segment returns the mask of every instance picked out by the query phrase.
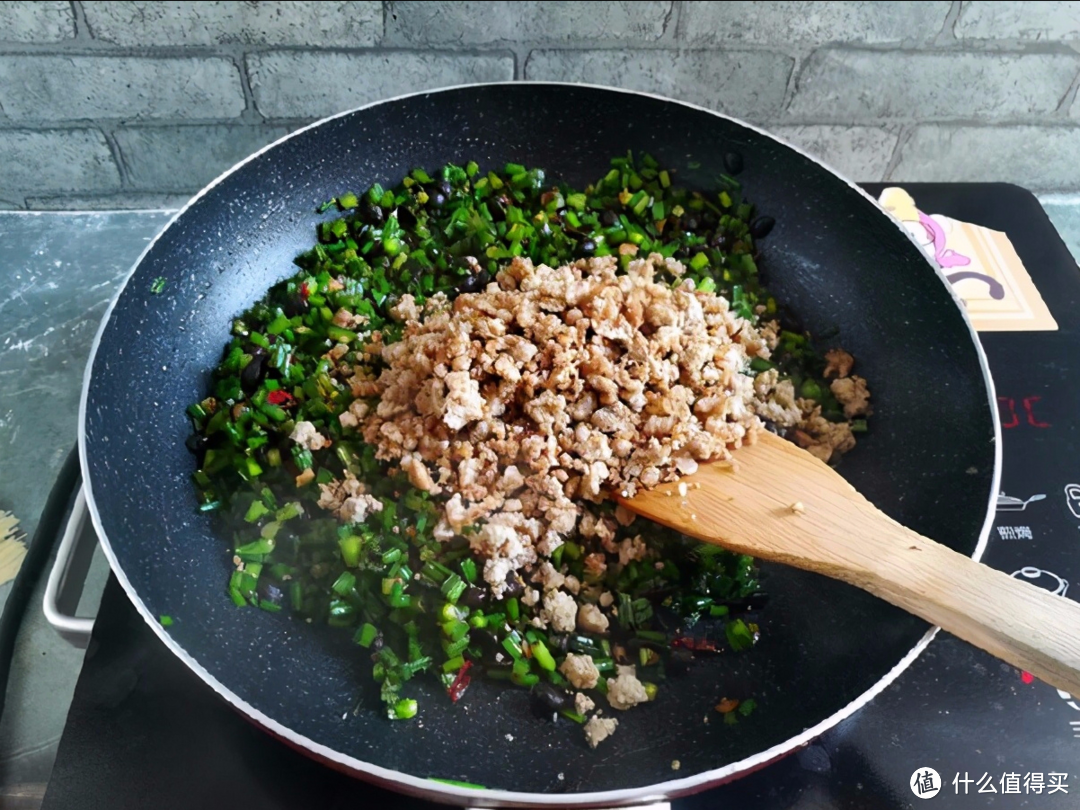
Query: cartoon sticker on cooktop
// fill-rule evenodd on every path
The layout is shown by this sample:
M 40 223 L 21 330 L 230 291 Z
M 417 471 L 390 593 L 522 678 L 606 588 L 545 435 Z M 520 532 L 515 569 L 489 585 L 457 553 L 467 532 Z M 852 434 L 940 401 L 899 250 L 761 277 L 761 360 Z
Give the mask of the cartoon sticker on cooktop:
M 931 260 L 938 264 L 954 290 L 963 302 L 977 331 L 1056 331 L 1058 326 L 1006 234 L 937 214 L 925 214 L 917 208 L 914 200 L 903 188 L 889 187 L 880 194 L 879 203 L 905 226 Z
M 1046 494 L 1036 494 L 1031 496 L 1025 500 L 1015 497 L 1007 495 L 1004 491 L 1000 491 L 996 501 L 996 511 L 1000 512 L 1019 511 L 1025 511 L 1028 505 L 1046 498 Z

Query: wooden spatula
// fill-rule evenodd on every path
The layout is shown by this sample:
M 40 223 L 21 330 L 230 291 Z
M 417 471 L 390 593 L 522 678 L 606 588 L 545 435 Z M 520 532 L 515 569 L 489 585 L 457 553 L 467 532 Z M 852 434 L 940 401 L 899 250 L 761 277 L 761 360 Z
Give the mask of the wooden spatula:
M 765 431 L 755 443 L 734 452 L 737 469 L 703 464 L 695 474 L 621 501 L 624 506 L 642 516 L 696 538 L 766 560 L 787 564 L 848 582 L 938 626 L 1072 695 L 1080 695 L 1080 605 L 983 565 L 902 526 L 877 509 L 829 466 L 787 441 Z

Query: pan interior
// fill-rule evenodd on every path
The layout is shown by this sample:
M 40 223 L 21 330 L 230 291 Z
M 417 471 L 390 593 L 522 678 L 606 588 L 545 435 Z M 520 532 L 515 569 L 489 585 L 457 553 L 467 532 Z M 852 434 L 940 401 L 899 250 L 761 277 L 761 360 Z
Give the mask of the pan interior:
M 688 677 L 669 681 L 656 702 L 622 714 L 616 736 L 592 752 L 576 725 L 532 719 L 524 693 L 475 682 L 464 701 L 453 706 L 435 685 L 423 685 L 419 722 L 388 723 L 370 689 L 370 663 L 347 635 L 252 609 L 235 609 L 224 590 L 230 564 L 227 542 L 198 511 L 188 479 L 195 464 L 183 444 L 189 428 L 183 409 L 200 396 L 228 338 L 230 320 L 291 271 L 291 259 L 313 242 L 316 205 L 340 192 L 397 182 L 412 167 L 474 160 L 487 167 L 512 161 L 543 167 L 550 178 L 583 184 L 603 174 L 611 156 L 645 150 L 680 172 L 682 183 L 713 188 L 727 151 L 743 155 L 745 194 L 778 223 L 763 245 L 762 262 L 777 298 L 789 304 L 814 333 L 839 325 L 841 344 L 855 354 L 875 396 L 871 430 L 840 471 L 891 517 L 968 555 L 976 550 L 994 478 L 994 424 L 984 373 L 968 327 L 938 276 L 900 230 L 857 191 L 805 156 L 734 121 L 660 99 L 594 88 L 551 85 L 473 86 L 395 100 L 338 117 L 293 136 L 227 175 L 192 205 L 155 243 L 123 290 L 100 337 L 89 379 L 83 426 L 87 468 L 97 517 L 112 556 L 149 616 L 174 616 L 169 634 L 206 671 L 237 697 L 289 729 L 348 758 L 416 776 L 461 780 L 523 793 L 588 792 L 636 788 L 719 769 L 780 745 L 856 702 L 910 652 L 927 631 L 927 624 L 846 585 L 802 572 L 769 566 L 766 586 L 774 599 L 762 616 L 762 639 L 752 652 L 703 660 Z M 712 707 L 723 697 L 752 697 L 759 709 L 736 726 L 725 725 Z M 157 277 L 167 279 L 163 293 L 150 292 Z

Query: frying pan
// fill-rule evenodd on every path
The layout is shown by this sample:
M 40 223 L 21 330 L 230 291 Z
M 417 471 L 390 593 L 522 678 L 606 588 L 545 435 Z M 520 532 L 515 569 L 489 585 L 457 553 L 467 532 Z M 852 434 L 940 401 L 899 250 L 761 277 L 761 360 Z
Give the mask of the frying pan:
M 286 615 L 233 607 L 225 592 L 231 552 L 208 516 L 200 513 L 188 479 L 195 462 L 183 445 L 190 428 L 183 409 L 202 395 L 236 316 L 292 270 L 291 259 L 313 242 L 319 202 L 377 181 L 390 186 L 414 167 L 475 160 L 485 167 L 517 162 L 546 168 L 549 177 L 581 186 L 605 173 L 611 156 L 647 150 L 689 185 L 711 189 L 736 154 L 745 167 L 739 177 L 748 197 L 777 224 L 763 244 L 761 264 L 778 299 L 790 304 L 813 334 L 840 328 L 839 343 L 855 354 L 875 396 L 871 430 L 840 468 L 846 477 L 891 517 L 976 559 L 984 546 L 999 474 L 999 444 L 992 386 L 977 339 L 947 285 L 903 230 L 862 192 L 807 155 L 752 126 L 700 108 L 648 95 L 580 85 L 516 83 L 467 86 L 401 97 L 333 117 L 291 135 L 237 165 L 193 199 L 147 249 L 118 295 L 101 327 L 87 371 L 81 411 L 80 448 L 91 515 L 114 571 L 138 610 L 173 652 L 236 709 L 288 744 L 339 769 L 401 791 L 444 802 L 485 806 L 636 804 L 672 797 L 735 778 L 801 746 L 868 702 L 908 666 L 934 635 L 926 623 L 842 583 L 779 566 L 763 569 L 771 602 L 761 614 L 761 640 L 750 653 L 702 658 L 687 676 L 668 681 L 655 702 L 619 715 L 619 731 L 594 752 L 587 747 L 579 726 L 533 719 L 525 691 L 475 681 L 465 699 L 453 705 L 435 682 L 416 683 L 422 711 L 415 722 L 388 722 L 371 685 L 370 662 L 345 632 L 307 625 Z M 712 709 L 722 697 L 752 697 L 759 709 L 732 727 Z M 432 777 L 485 785 L 485 792 L 437 782 Z M 175 619 L 166 631 L 157 620 L 164 613 Z M 150 289 L 159 276 L 166 284 L 160 295 Z

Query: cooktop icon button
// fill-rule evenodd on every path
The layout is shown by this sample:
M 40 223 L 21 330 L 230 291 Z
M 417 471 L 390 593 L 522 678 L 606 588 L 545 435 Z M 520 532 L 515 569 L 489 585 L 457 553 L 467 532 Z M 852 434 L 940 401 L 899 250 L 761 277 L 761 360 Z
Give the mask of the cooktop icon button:
M 1073 516 L 1080 520 L 1080 484 L 1071 483 L 1066 485 L 1064 490 L 1068 507 Z
M 1011 573 L 1012 578 L 1025 580 L 1058 596 L 1066 596 L 1069 586 L 1068 581 L 1051 571 L 1032 566 L 1026 566 Z
M 1029 504 L 1046 499 L 1046 494 L 1039 494 L 1033 495 L 1025 500 L 1008 495 L 1002 490 L 997 497 L 996 504 L 996 511 L 1002 512 L 1007 511 L 1024 511 Z

